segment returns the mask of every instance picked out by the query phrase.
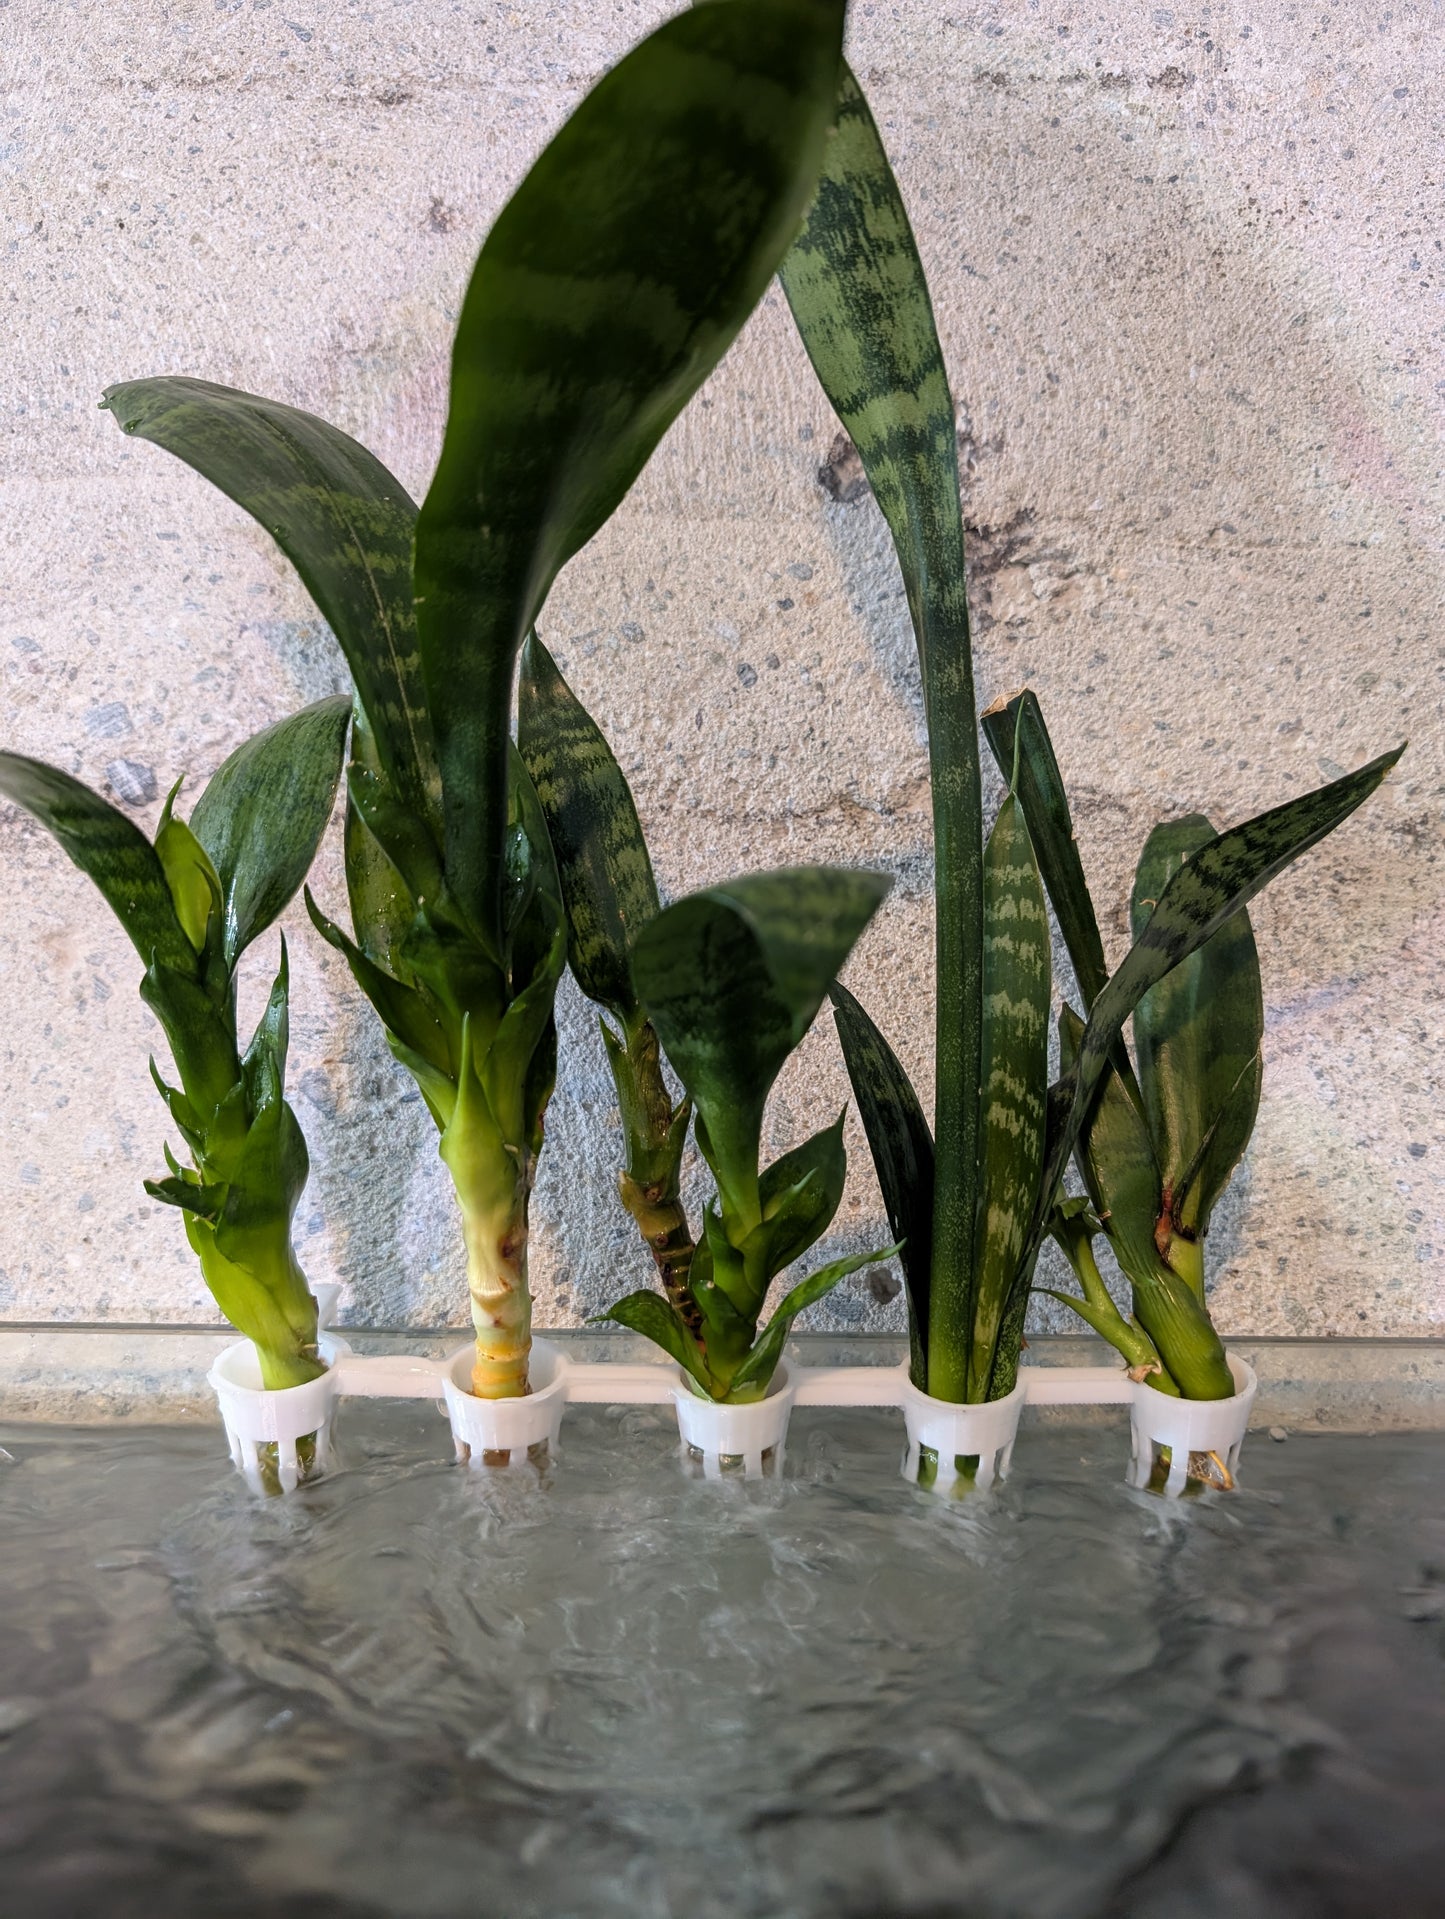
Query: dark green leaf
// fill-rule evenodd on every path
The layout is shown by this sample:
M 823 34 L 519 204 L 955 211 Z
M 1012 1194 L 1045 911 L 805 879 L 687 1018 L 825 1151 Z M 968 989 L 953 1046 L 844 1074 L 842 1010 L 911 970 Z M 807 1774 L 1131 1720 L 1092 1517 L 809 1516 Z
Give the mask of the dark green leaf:
M 368 826 L 353 798 L 348 798 L 344 829 L 345 871 L 352 922 L 361 951 L 385 970 L 395 974 L 399 963 L 399 950 L 414 919 L 417 906 L 402 874 Z
M 195 975 L 197 957 L 178 919 L 162 864 L 152 845 L 132 822 L 88 787 L 52 766 L 16 754 L 0 753 L 0 794 L 23 807 L 53 834 L 72 861 L 97 885 L 147 966 L 155 956 L 169 966 Z
M 569 927 L 569 962 L 583 994 L 610 1010 L 626 1028 L 637 1023 L 637 1004 L 631 981 L 629 954 L 632 939 L 660 908 L 651 864 L 628 784 L 603 734 L 568 686 L 545 647 L 534 633 L 524 646 L 519 692 L 518 745 L 533 782 L 556 856 Z
M 1161 1178 L 1145 1117 L 1129 1096 L 1116 1073 L 1107 1072 L 1076 1146 L 1076 1160 L 1093 1206 L 1126 1275 L 1144 1282 L 1160 1260 L 1155 1235 L 1161 1204 Z M 1063 1006 L 1059 1016 L 1061 1070 L 1067 1075 L 1075 1069 L 1085 1025 L 1071 1008 Z
M 708 1382 L 705 1363 L 695 1342 L 673 1309 L 661 1295 L 645 1291 L 639 1291 L 625 1297 L 599 1316 L 600 1321 L 616 1323 L 640 1334 L 663 1349 L 706 1389 Z
M 699 1143 L 706 1145 L 722 1191 L 744 1231 L 760 1219 L 756 1169 L 763 1110 L 776 1075 L 811 1023 L 825 993 L 892 882 L 886 876 L 857 869 L 814 867 L 756 873 L 688 896 L 665 910 L 641 931 L 633 950 L 633 976 L 639 996 L 700 1116 Z
M 200 1184 L 179 1177 L 172 1177 L 158 1181 L 144 1180 L 143 1186 L 148 1195 L 159 1202 L 173 1206 L 214 1223 L 224 1209 L 227 1193 L 226 1185 Z
M 190 825 L 220 877 L 224 904 L 224 950 L 229 966 L 278 917 L 306 876 L 331 813 L 340 774 L 351 701 L 339 695 L 314 704 L 256 734 L 235 750 L 215 773 L 193 810 Z
M 764 1390 L 775 1370 L 794 1320 L 803 1310 L 823 1297 L 847 1276 L 897 1254 L 901 1248 L 895 1245 L 878 1251 L 833 1261 L 798 1283 L 784 1296 L 761 1337 L 733 1376 L 731 1383 L 732 1393 L 745 1386 Z
M 982 728 L 1006 783 L 1012 783 L 1020 801 L 1042 878 L 1060 927 L 1086 1009 L 1090 1008 L 1107 981 L 1108 973 L 1100 931 L 1078 851 L 1065 787 L 1037 697 L 1028 689 L 984 711 Z
M 831 1224 L 839 1206 L 846 1181 L 847 1162 L 843 1139 L 844 1113 L 839 1119 L 772 1163 L 761 1173 L 758 1186 L 763 1219 L 743 1248 L 750 1259 L 757 1258 L 768 1282 L 809 1249 Z
M 318 907 L 308 888 L 304 899 L 313 924 L 324 939 L 345 957 L 356 981 L 381 1018 L 389 1033 L 426 1061 L 435 1070 L 451 1078 L 457 1068 L 446 1033 L 431 1006 L 419 992 L 394 978 L 369 958 Z
M 1003 800 L 985 851 L 984 992 L 982 1169 L 975 1255 L 970 1269 L 951 1284 L 947 1275 L 934 1275 L 929 1336 L 929 1392 L 937 1398 L 979 1401 L 987 1398 L 1004 1319 L 1035 1208 L 1044 1155 L 1052 944 L 1042 886 L 1020 803 L 1011 792 Z
M 380 765 L 411 810 L 440 824 L 434 753 L 421 683 L 412 600 L 411 557 L 416 508 L 401 485 L 364 447 L 336 428 L 305 412 L 237 390 L 190 378 L 164 377 L 119 384 L 106 390 L 105 403 L 125 432 L 153 442 L 184 461 L 254 517 L 291 560 L 341 645 L 374 736 Z
M 417 526 L 415 576 L 421 651 L 444 781 L 448 878 L 476 934 L 500 948 L 507 733 L 515 657 L 559 569 L 608 519 L 672 421 L 721 358 L 776 270 L 813 193 L 834 104 L 844 10 L 841 0 L 735 0 L 672 18 L 628 54 L 591 90 L 534 165 L 488 235 L 465 298 L 454 347 L 450 409 L 441 458 Z
M 830 989 L 836 1024 L 853 1092 L 858 1103 L 890 1225 L 899 1242 L 908 1298 L 912 1379 L 919 1390 L 928 1390 L 924 1332 L 927 1326 L 931 1266 L 934 1154 L 932 1137 L 915 1090 L 886 1040 L 858 1001 L 836 982 Z
M 265 1061 L 265 1079 L 274 1082 L 275 1096 L 279 1097 L 283 1082 L 289 1039 L 289 958 L 284 935 L 281 941 L 280 965 L 266 1007 L 243 1057 L 242 1066 L 249 1102 L 254 1113 L 264 1098 L 263 1065 Z
M 1144 995 L 1132 1017 L 1143 1097 L 1165 1187 L 1164 1201 L 1174 1224 L 1199 1237 L 1206 1233 L 1214 1206 L 1249 1142 L 1260 1098 L 1263 1003 L 1259 960 L 1248 914 L 1242 911 L 1225 922 L 1212 938 Z M 1152 832 L 1138 866 L 1130 910 L 1136 936 L 1142 933 L 1154 905 L 1175 872 L 1215 836 L 1207 818 L 1198 814 L 1161 824 Z
M 1079 1056 L 1064 1090 L 1061 1125 L 1051 1136 L 1029 1255 L 1041 1244 L 1059 1185 L 1124 1025 L 1144 994 L 1176 965 L 1195 952 L 1285 867 L 1343 822 L 1376 789 L 1404 751 L 1403 745 L 1336 781 L 1260 815 L 1212 840 L 1173 875 L 1126 959 L 1097 999 L 1081 1041 Z M 1164 1351 L 1158 1330 L 1145 1320 L 1146 1328 Z M 1186 1383 L 1171 1363 L 1170 1369 L 1188 1394 Z M 1025 1288 L 1030 1261 L 1020 1268 Z
M 918 644 L 928 722 L 935 848 L 936 934 L 936 1180 L 930 1254 L 937 1274 L 964 1272 L 973 1259 L 979 1153 L 982 1023 L 983 823 L 954 411 L 925 278 L 904 205 L 873 118 L 854 77 L 845 68 L 840 87 L 836 136 L 829 146 L 818 195 L 780 275 L 800 333 L 828 399 L 851 435 L 893 536 Z

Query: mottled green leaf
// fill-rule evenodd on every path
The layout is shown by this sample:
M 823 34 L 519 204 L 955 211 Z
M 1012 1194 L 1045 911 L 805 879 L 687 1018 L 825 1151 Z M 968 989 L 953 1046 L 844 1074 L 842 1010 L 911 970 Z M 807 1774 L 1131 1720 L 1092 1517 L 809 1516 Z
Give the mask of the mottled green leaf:
M 837 129 L 806 224 L 780 272 L 801 336 L 826 394 L 854 442 L 896 545 L 919 651 L 929 732 L 935 852 L 936 933 L 935 1122 L 937 1161 L 931 1250 L 935 1274 L 947 1284 L 967 1270 L 973 1258 L 978 1179 L 982 1032 L 983 823 L 954 411 L 926 281 L 904 205 L 875 123 L 854 77 L 845 69 L 840 85 Z
M 599 1316 L 599 1321 L 619 1324 L 642 1335 L 664 1350 L 706 1389 L 708 1381 L 704 1360 L 695 1342 L 674 1310 L 660 1294 L 640 1290 L 625 1297 Z
M 411 554 L 416 508 L 397 479 L 357 441 L 311 414 L 245 392 L 186 377 L 162 377 L 118 384 L 107 389 L 104 402 L 126 433 L 156 443 L 186 463 L 244 509 L 275 539 L 292 563 L 342 647 L 373 735 L 379 763 L 404 801 L 422 817 L 441 824 L 434 752 L 421 683 L 412 600 Z
M 1132 1018 L 1143 1098 L 1165 1188 L 1162 1204 L 1173 1224 L 1200 1238 L 1207 1232 L 1212 1210 L 1249 1142 L 1258 1108 L 1262 1072 L 1263 1000 L 1258 955 L 1247 911 L 1227 920 L 1207 942 L 1143 996 Z M 1137 937 L 1173 874 L 1214 837 L 1209 821 L 1198 814 L 1160 824 L 1151 834 L 1138 866 L 1131 903 L 1131 919 Z
M 1264 813 L 1210 841 L 1172 876 L 1128 955 L 1095 1003 L 1080 1043 L 1079 1056 L 1065 1084 L 1060 1106 L 1063 1121 L 1051 1135 L 1037 1213 L 1017 1285 L 1026 1289 L 1031 1262 L 1047 1230 L 1049 1214 L 1065 1170 L 1123 1027 L 1144 994 L 1179 963 L 1195 952 L 1284 868 L 1342 823 L 1376 789 L 1404 751 L 1403 746 L 1381 756 L 1351 774 Z M 1145 1325 L 1164 1351 L 1158 1329 Z
M 1160 1260 L 1154 1235 L 1161 1204 L 1161 1177 L 1145 1117 L 1129 1096 L 1115 1071 L 1106 1073 L 1090 1113 L 1080 1133 L 1075 1156 L 1091 1202 L 1126 1275 L 1146 1278 Z M 1067 1075 L 1075 1070 L 1085 1025 L 1074 1010 L 1063 1005 L 1059 1017 L 1061 1071 Z
M 583 100 L 530 170 L 487 237 L 464 300 L 453 353 L 451 401 L 441 458 L 417 524 L 415 574 L 421 652 L 443 774 L 448 879 L 475 933 L 494 950 L 500 947 L 507 738 L 515 657 L 559 569 L 611 515 L 667 428 L 719 360 L 767 286 L 811 199 L 833 110 L 843 21 L 843 0 L 733 0 L 670 19 L 613 67 Z
M 639 996 L 699 1114 L 699 1136 L 731 1212 L 747 1231 L 761 1218 L 757 1182 L 757 1155 L 764 1105 L 779 1070 L 810 1025 L 830 984 L 892 883 L 887 876 L 858 869 L 808 867 L 753 874 L 689 895 L 662 912 L 641 931 L 633 951 L 633 976 Z
M 730 1396 L 736 1395 L 739 1388 L 751 1388 L 753 1396 L 761 1396 L 773 1375 L 795 1318 L 809 1306 L 824 1297 L 843 1279 L 860 1270 L 894 1256 L 901 1249 L 894 1245 L 875 1252 L 844 1258 L 828 1263 L 793 1287 L 780 1302 L 762 1335 L 732 1377 Z
M 518 745 L 533 782 L 555 853 L 569 928 L 568 959 L 581 990 L 630 1029 L 639 1016 L 628 959 L 632 939 L 660 908 L 650 860 L 628 784 L 602 732 L 573 693 L 535 633 L 524 646 L 518 698 Z
M 445 1030 L 427 999 L 412 987 L 401 982 L 369 958 L 321 910 L 307 888 L 304 899 L 313 924 L 324 939 L 345 958 L 357 984 L 376 1010 L 388 1032 L 442 1073 L 453 1077 L 457 1063 Z
M 53 834 L 72 861 L 97 885 L 147 966 L 155 956 L 168 966 L 194 974 L 197 966 L 196 954 L 178 918 L 162 864 L 152 845 L 129 819 L 86 786 L 56 768 L 21 755 L 0 752 L 0 794 L 26 809 Z
M 224 909 L 224 950 L 228 966 L 278 917 L 306 876 L 331 813 L 341 768 L 351 701 L 340 696 L 320 701 L 254 735 L 234 751 L 214 774 L 192 812 L 190 826 L 220 878 Z
M 900 1259 L 906 1282 L 913 1384 L 928 1391 L 925 1338 L 931 1271 L 934 1152 L 932 1136 L 914 1087 L 884 1037 L 858 1001 L 837 982 L 829 989 L 838 1033 L 853 1092 L 859 1107 L 890 1225 L 901 1246 Z
M 767 1282 L 788 1267 L 822 1236 L 834 1219 L 846 1184 L 847 1159 L 843 1139 L 844 1113 L 837 1121 L 781 1156 L 760 1173 L 759 1190 L 762 1219 L 744 1247 L 746 1255 L 758 1258 Z
M 1099 926 L 1078 851 L 1065 787 L 1039 703 L 1032 690 L 1028 689 L 984 711 L 981 724 L 1001 774 L 1019 797 L 1042 879 L 1058 921 L 1086 1010 L 1090 1008 L 1107 981 L 1108 973 Z
M 929 1336 L 929 1392 L 938 1399 L 987 1399 L 1002 1327 L 1035 1210 L 1044 1155 L 1051 975 L 1051 940 L 1043 890 L 1022 809 L 1014 793 L 1004 797 L 985 850 L 984 990 L 982 1171 L 975 1257 L 961 1284 L 947 1285 L 935 1274 Z

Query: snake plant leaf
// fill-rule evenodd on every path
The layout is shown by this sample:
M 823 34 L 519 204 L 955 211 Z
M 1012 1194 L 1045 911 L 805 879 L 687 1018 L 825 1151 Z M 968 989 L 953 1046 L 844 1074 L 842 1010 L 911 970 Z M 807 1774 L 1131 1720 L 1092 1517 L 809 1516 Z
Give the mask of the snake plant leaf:
M 631 977 L 629 953 L 632 939 L 660 908 L 648 851 L 628 784 L 601 730 L 571 690 L 544 644 L 534 632 L 524 645 L 518 696 L 518 746 L 533 782 L 556 857 L 569 928 L 568 959 L 581 991 L 630 1030 L 638 1021 L 639 1011 Z
M 973 1261 L 979 1155 L 982 1024 L 983 821 L 954 409 L 926 282 L 905 207 L 875 123 L 855 78 L 845 67 L 840 84 L 837 129 L 805 227 L 781 268 L 781 279 L 802 339 L 822 386 L 857 449 L 895 543 L 918 647 L 928 722 L 935 845 L 936 938 L 935 1123 L 938 1168 L 929 1250 L 939 1272 L 961 1275 Z M 916 1269 L 923 1246 L 912 1233 L 909 1269 Z
M 173 1206 L 214 1223 L 223 1212 L 228 1189 L 225 1184 L 200 1184 L 175 1175 L 158 1181 L 143 1180 L 143 1187 L 148 1195 L 159 1202 Z
M 934 1275 L 929 1338 L 929 1392 L 937 1398 L 982 1400 L 988 1396 L 1001 1329 L 1035 1207 L 1044 1157 L 1051 977 L 1051 939 L 1043 890 L 1021 804 L 1012 792 L 1004 796 L 985 850 L 984 990 L 982 1171 L 975 1257 L 957 1288 L 943 1275 Z
M 274 1096 L 261 1105 L 244 1141 L 234 1176 L 228 1186 L 225 1205 L 214 1227 L 216 1246 L 226 1260 L 245 1269 L 260 1265 L 252 1250 L 258 1243 L 269 1249 L 278 1225 L 289 1225 L 308 1175 L 309 1160 L 302 1130 L 278 1087 Z
M 783 1347 L 796 1317 L 834 1289 L 840 1281 L 858 1271 L 896 1255 L 900 1249 L 896 1244 L 887 1248 L 830 1262 L 794 1286 L 782 1299 L 761 1336 L 733 1375 L 730 1390 L 735 1396 L 739 1388 L 753 1388 L 754 1394 L 765 1390 L 782 1356 Z
M 508 741 L 508 835 L 505 859 L 506 879 L 504 913 L 515 979 L 520 964 L 529 971 L 541 954 L 551 950 L 554 926 L 565 923 L 565 907 L 559 871 L 546 817 L 526 763 L 515 743 Z M 516 942 L 520 936 L 526 952 L 519 952 Z
M 1017 792 L 1047 894 L 1052 904 L 1087 1012 L 1107 982 L 1108 972 L 1099 925 L 1079 855 L 1067 793 L 1037 696 L 1028 688 L 1006 701 L 1000 701 L 981 715 L 982 728 L 1004 780 Z
M 345 958 L 357 984 L 376 1010 L 390 1036 L 394 1036 L 436 1070 L 450 1076 L 457 1066 L 445 1029 L 427 998 L 413 987 L 396 979 L 362 952 L 337 925 L 323 913 L 307 887 L 304 897 L 309 915 L 320 936 Z
M 1247 911 L 1228 919 L 1214 936 L 1144 995 L 1132 1017 L 1144 1101 L 1165 1187 L 1163 1204 L 1175 1225 L 1200 1238 L 1207 1230 L 1214 1206 L 1249 1142 L 1258 1108 L 1262 1075 L 1263 999 L 1258 954 Z M 1214 837 L 1206 817 L 1197 814 L 1160 824 L 1150 836 L 1138 866 L 1130 905 L 1136 936 L 1174 873 Z
M 260 1104 L 272 1076 L 278 1089 L 284 1082 L 285 1066 L 289 1044 L 289 955 L 283 934 L 278 970 L 266 1006 L 242 1058 L 242 1074 L 248 1098 L 253 1110 Z M 263 1071 L 268 1077 L 263 1085 Z
M 696 1343 L 674 1310 L 660 1294 L 648 1291 L 637 1291 L 616 1302 L 604 1313 L 598 1316 L 599 1322 L 611 1322 L 623 1326 L 644 1336 L 667 1352 L 706 1390 L 709 1385 L 705 1362 Z
M 1146 1118 L 1127 1093 L 1116 1072 L 1105 1073 L 1103 1083 L 1079 1137 L 1075 1155 L 1091 1204 L 1126 1275 L 1149 1274 L 1159 1257 L 1155 1236 L 1161 1203 L 1161 1177 Z M 1075 1069 L 1085 1024 L 1072 1008 L 1064 1004 L 1059 1012 L 1060 1066 L 1065 1076 Z
M 1061 1124 L 1051 1136 L 1035 1219 L 1016 1286 L 1027 1292 L 1034 1258 L 1043 1239 L 1057 1191 L 1126 1021 L 1147 991 L 1206 942 L 1280 872 L 1349 817 L 1380 784 L 1404 751 L 1403 744 L 1335 781 L 1270 810 L 1212 839 L 1172 876 L 1126 958 L 1095 1003 L 1080 1042 L 1078 1059 L 1064 1086 Z M 1146 1327 L 1164 1351 L 1158 1332 L 1146 1322 Z
M 837 982 L 829 989 L 839 1039 L 892 1230 L 900 1245 L 908 1310 L 911 1376 L 919 1390 L 927 1390 L 926 1330 L 931 1272 L 934 1154 L 931 1132 L 914 1088 L 885 1038 L 856 998 Z
M 835 1218 L 846 1181 L 846 1153 L 843 1141 L 844 1113 L 831 1125 L 776 1160 L 761 1173 L 758 1186 L 763 1219 L 740 1248 L 750 1264 L 755 1263 L 767 1282 L 788 1266 L 818 1240 Z
M 358 944 L 366 956 L 391 973 L 397 973 L 399 950 L 416 915 L 415 899 L 396 865 L 369 827 L 349 793 L 344 826 L 344 862 L 349 904 Z
M 515 658 L 560 568 L 608 519 L 671 423 L 717 364 L 764 291 L 801 221 L 815 186 L 835 102 L 844 0 L 732 0 L 671 18 L 619 62 L 582 101 L 526 176 L 488 235 L 465 296 L 454 345 L 450 409 L 440 461 L 417 523 L 414 572 L 421 652 L 443 777 L 448 877 L 468 922 L 485 945 L 500 948 L 506 742 Z
M 365 448 L 342 431 L 306 412 L 238 390 L 191 378 L 166 376 L 113 385 L 102 401 L 126 433 L 150 441 L 178 457 L 250 514 L 272 536 L 293 564 L 346 656 L 382 769 L 411 810 L 440 827 L 434 750 L 420 675 L 412 597 L 411 558 L 416 508 L 399 481 Z
M 811 1024 L 829 987 L 892 883 L 888 876 L 860 869 L 805 867 L 753 874 L 689 895 L 664 910 L 639 933 L 632 956 L 635 989 L 700 1117 L 699 1135 L 732 1212 L 749 1229 L 761 1219 L 756 1167 L 764 1106 L 778 1071 Z
M 306 876 L 331 813 L 339 780 L 351 702 L 343 695 L 316 702 L 249 738 L 228 757 L 206 786 L 191 814 L 190 827 L 209 857 L 221 884 L 224 916 L 223 948 L 228 966 L 278 917 Z
M 147 966 L 154 956 L 167 965 L 194 975 L 197 956 L 178 918 L 160 858 L 136 825 L 91 789 L 57 768 L 18 754 L 0 752 L 0 794 L 27 810 L 56 838 L 73 863 L 97 885 Z
M 166 797 L 154 840 L 155 851 L 165 873 L 175 910 L 188 939 L 198 954 L 205 953 L 213 912 L 219 917 L 223 898 L 220 882 L 207 853 L 188 826 L 173 816 L 173 805 L 182 782 L 179 778 Z

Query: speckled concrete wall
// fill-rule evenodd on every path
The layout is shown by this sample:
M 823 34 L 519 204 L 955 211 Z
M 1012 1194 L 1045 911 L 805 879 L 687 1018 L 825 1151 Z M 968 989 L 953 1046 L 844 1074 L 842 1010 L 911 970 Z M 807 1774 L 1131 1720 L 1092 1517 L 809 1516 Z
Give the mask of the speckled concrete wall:
M 1214 1248 L 1218 1318 L 1231 1332 L 1423 1333 L 1445 1317 L 1439 851 L 1442 821 L 1440 11 L 1434 7 L 1233 1 L 1214 8 L 856 2 L 851 45 L 912 205 L 961 408 L 983 698 L 1032 682 L 1044 699 L 1075 794 L 1084 853 L 1117 958 L 1131 862 L 1156 817 L 1202 806 L 1221 822 L 1259 810 L 1411 734 L 1401 771 L 1358 819 L 1279 884 L 1255 912 L 1269 1007 L 1262 1119 Z M 178 772 L 198 783 L 246 733 L 342 682 L 337 651 L 264 535 L 161 452 L 125 442 L 94 403 L 108 381 L 165 370 L 205 375 L 309 406 L 361 436 L 419 493 L 440 439 L 449 328 L 478 242 L 527 160 L 603 66 L 670 9 L 664 0 L 468 0 L 0 1 L 0 739 L 94 781 L 149 827 Z M 917 675 L 896 575 L 875 508 L 834 461 L 836 430 L 776 296 L 663 447 L 627 507 L 561 578 L 543 628 L 629 771 L 667 889 L 765 863 L 829 857 L 885 864 L 900 883 L 849 974 L 927 1087 L 930 974 L 929 829 Z M 211 1314 L 174 1216 L 144 1198 L 165 1131 L 144 1063 L 158 1036 L 135 996 L 135 955 L 87 885 L 23 817 L 1 808 L 0 1318 L 192 1321 Z M 314 1153 L 298 1229 L 308 1271 L 345 1282 L 351 1316 L 380 1324 L 457 1322 L 465 1299 L 446 1182 L 423 1109 L 332 956 L 293 911 L 294 1096 Z M 562 1070 L 536 1207 L 540 1318 L 573 1324 L 642 1272 L 610 1195 L 616 1137 L 593 1020 L 565 991 Z M 780 1086 L 771 1123 L 778 1147 L 835 1111 L 847 1091 L 825 1018 Z M 834 1250 L 878 1236 L 881 1204 L 859 1139 Z M 882 1327 L 901 1323 L 880 1277 L 855 1279 L 814 1323 Z M 254 952 L 246 998 L 258 1010 L 274 941 Z M 333 909 L 343 897 L 334 843 L 316 878 Z

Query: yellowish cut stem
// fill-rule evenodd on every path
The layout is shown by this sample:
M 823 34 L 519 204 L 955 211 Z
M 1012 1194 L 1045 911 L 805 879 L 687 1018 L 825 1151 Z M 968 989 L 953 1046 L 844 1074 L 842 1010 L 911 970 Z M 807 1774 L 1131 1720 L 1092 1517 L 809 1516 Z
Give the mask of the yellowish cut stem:
M 477 1339 L 471 1391 L 478 1397 L 493 1400 L 524 1396 L 529 1392 L 528 1369 L 531 1346 L 531 1305 L 527 1270 L 529 1181 L 522 1183 L 512 1205 L 504 1210 L 462 1207 L 471 1313 Z

